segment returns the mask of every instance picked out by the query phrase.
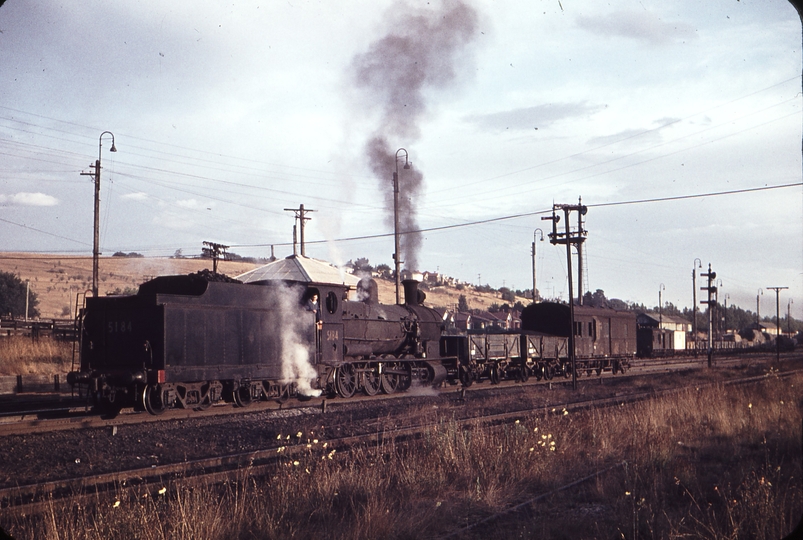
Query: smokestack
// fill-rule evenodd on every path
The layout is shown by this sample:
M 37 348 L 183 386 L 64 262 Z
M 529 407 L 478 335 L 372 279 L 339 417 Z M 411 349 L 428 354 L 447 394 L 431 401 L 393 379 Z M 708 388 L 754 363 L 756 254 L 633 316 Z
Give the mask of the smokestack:
M 422 305 L 426 297 L 426 294 L 418 289 L 419 281 L 412 279 L 407 279 L 403 281 L 405 300 L 405 305 Z

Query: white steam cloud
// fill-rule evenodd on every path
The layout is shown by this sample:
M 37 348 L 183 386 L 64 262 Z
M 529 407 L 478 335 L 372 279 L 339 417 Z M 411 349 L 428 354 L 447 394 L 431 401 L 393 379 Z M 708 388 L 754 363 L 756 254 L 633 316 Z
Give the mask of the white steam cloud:
M 312 382 L 318 378 L 318 372 L 310 361 L 310 354 L 309 345 L 303 338 L 304 329 L 308 329 L 311 313 L 303 311 L 300 305 L 302 289 L 298 287 L 289 287 L 281 285 L 277 288 L 278 305 L 281 323 L 280 329 L 282 383 L 295 383 L 298 391 L 301 395 L 315 397 L 321 395 L 321 390 L 312 388 Z

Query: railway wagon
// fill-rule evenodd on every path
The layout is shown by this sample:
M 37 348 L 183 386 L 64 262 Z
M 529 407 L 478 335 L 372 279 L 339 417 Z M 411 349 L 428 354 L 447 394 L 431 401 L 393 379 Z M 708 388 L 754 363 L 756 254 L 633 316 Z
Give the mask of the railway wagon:
M 550 379 L 561 372 L 560 358 L 566 357 L 567 346 L 565 338 L 538 332 L 524 332 L 516 330 L 497 332 L 469 332 L 465 335 L 457 336 L 444 336 L 444 356 L 455 355 L 460 361 L 459 379 L 464 386 L 469 386 L 475 381 L 486 379 L 496 384 L 503 379 L 510 379 L 526 382 L 532 374 L 539 380 L 543 378 Z
M 578 370 L 600 373 L 604 369 L 611 369 L 614 373 L 628 369 L 630 360 L 636 355 L 637 338 L 635 313 L 604 308 L 597 308 L 575 305 L 573 333 Z M 546 302 L 525 306 L 521 316 L 523 329 L 568 338 L 572 327 L 571 320 L 570 306 L 557 303 Z

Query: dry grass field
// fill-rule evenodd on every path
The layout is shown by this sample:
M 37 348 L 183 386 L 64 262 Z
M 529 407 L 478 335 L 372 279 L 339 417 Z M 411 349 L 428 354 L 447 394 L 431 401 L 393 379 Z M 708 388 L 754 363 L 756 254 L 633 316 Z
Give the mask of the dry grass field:
M 78 257 L 58 255 L 19 253 L 2 253 L 0 257 L 0 271 L 15 273 L 24 281 L 30 281 L 31 289 L 38 297 L 40 317 L 44 319 L 69 318 L 75 313 L 76 296 L 92 288 L 92 257 Z M 186 274 L 212 268 L 212 261 L 207 259 L 101 257 L 99 264 L 99 291 L 101 295 L 116 291 L 135 290 L 143 282 L 159 275 Z M 460 294 L 465 294 L 471 308 L 486 309 L 494 303 L 503 303 L 499 295 L 480 293 L 467 289 L 463 292 L 446 286 L 427 291 L 427 305 L 435 307 L 456 307 Z M 232 277 L 261 266 L 253 263 L 229 261 L 220 261 L 218 271 Z M 379 280 L 379 294 L 381 303 L 391 303 L 395 302 L 395 286 L 392 281 Z M 522 303 L 528 303 L 527 299 L 521 298 Z
M 31 289 L 38 296 L 40 317 L 44 319 L 57 318 L 70 318 L 74 312 L 77 295 L 92 289 L 92 257 L 20 253 L 2 253 L 0 257 L 0 271 L 15 273 L 24 281 L 30 281 Z M 212 261 L 199 259 L 101 257 L 99 264 L 99 294 L 104 295 L 117 290 L 135 289 L 144 281 L 161 275 L 193 273 L 203 269 L 211 269 Z M 259 265 L 249 263 L 220 261 L 218 271 L 234 276 L 252 269 Z
M 758 386 L 692 388 L 670 396 L 619 407 L 544 415 L 523 415 L 517 422 L 496 428 L 464 428 L 446 418 L 414 444 L 388 443 L 337 453 L 314 433 L 297 433 L 308 454 L 281 460 L 269 474 L 255 478 L 245 469 L 238 481 L 221 484 L 170 482 L 151 489 L 127 489 L 80 504 L 56 502 L 43 515 L 11 518 L 2 524 L 16 539 L 178 539 L 182 538 L 275 539 L 407 539 L 430 538 L 487 539 L 528 538 L 557 539 L 781 539 L 793 529 L 803 510 L 801 490 L 800 392 L 803 376 L 784 380 L 770 375 Z M 598 471 L 605 471 L 594 479 L 554 492 Z M 494 516 L 493 521 L 450 534 Z M 523 502 L 519 511 L 504 512 Z M 539 495 L 555 492 L 530 504 Z

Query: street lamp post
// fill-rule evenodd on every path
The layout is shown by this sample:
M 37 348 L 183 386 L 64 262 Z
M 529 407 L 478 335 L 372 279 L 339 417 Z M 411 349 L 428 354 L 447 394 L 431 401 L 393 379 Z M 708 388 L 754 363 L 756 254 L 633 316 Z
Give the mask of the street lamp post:
M 756 324 L 760 326 L 760 295 L 763 295 L 763 289 L 759 288 L 757 292 L 756 309 Z
M 788 332 L 790 338 L 792 338 L 791 321 L 791 305 L 793 304 L 793 300 L 791 297 L 788 302 L 787 311 L 787 334 Z
M 723 325 L 723 334 L 725 337 L 728 333 L 727 316 L 727 310 L 729 297 L 729 293 L 726 293 L 724 297 L 724 306 L 722 319 Z
M 693 262 L 692 276 L 693 284 L 693 310 L 692 314 L 693 320 L 692 328 L 694 341 L 695 357 L 697 353 L 698 338 L 697 319 L 696 317 L 697 312 L 696 277 L 696 268 L 702 268 L 701 259 L 695 258 Z
M 716 310 L 716 317 L 714 320 L 716 323 L 715 328 L 717 336 L 720 341 L 720 347 L 721 345 L 721 317 L 719 314 L 719 309 L 718 299 L 719 291 L 722 286 L 722 282 L 721 278 L 716 279 L 715 298 L 714 306 Z
M 661 344 L 662 349 L 665 349 L 665 342 L 662 324 L 662 293 L 665 289 L 665 286 L 662 282 L 659 286 L 659 333 Z
M 90 165 L 90 168 L 94 168 L 94 173 L 81 173 L 81 175 L 90 176 L 94 176 L 94 226 L 93 249 L 93 267 L 92 290 L 94 298 L 98 296 L 99 253 L 99 228 L 100 194 L 100 182 L 102 143 L 103 136 L 107 134 L 111 136 L 112 142 L 110 152 L 117 152 L 113 133 L 109 131 L 103 131 L 99 137 L 99 151 L 98 158 L 94 165 Z
M 533 281 L 533 304 L 537 303 L 536 302 L 536 289 L 537 291 L 536 282 L 536 242 L 539 232 L 540 234 L 540 241 L 544 241 L 543 230 L 537 227 L 534 231 L 534 239 L 532 245 L 532 259 Z
M 780 359 L 780 333 L 779 302 L 779 296 L 780 290 L 784 290 L 789 288 L 786 286 L 767 287 L 771 290 L 774 290 L 776 294 L 776 363 L 779 363 Z
M 404 154 L 404 164 L 403 169 L 410 169 L 410 164 L 408 160 L 408 153 L 405 148 L 400 148 L 396 151 L 395 158 L 395 171 L 393 175 L 394 216 L 394 234 L 395 250 L 393 256 L 395 267 L 395 282 L 396 304 L 401 304 L 400 293 L 400 248 L 399 225 L 398 205 L 399 189 L 399 156 L 402 151 Z

